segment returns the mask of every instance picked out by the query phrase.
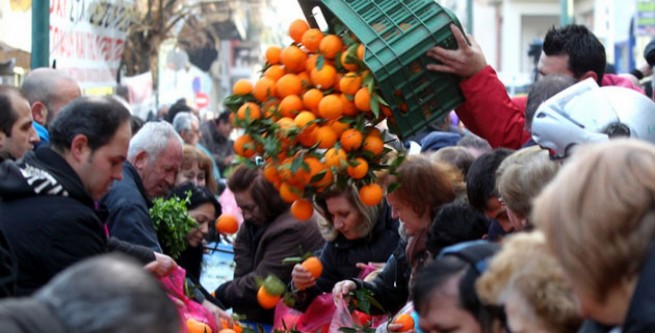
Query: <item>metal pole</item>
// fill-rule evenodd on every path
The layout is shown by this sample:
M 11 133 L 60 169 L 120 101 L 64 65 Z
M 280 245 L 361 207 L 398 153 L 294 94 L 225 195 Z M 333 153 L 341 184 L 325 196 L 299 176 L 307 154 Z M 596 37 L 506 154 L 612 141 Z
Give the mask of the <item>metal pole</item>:
M 565 26 L 572 23 L 573 11 L 573 1 L 571 0 L 560 0 L 560 24 L 561 26 Z
M 31 68 L 48 67 L 49 59 L 49 0 L 33 0 L 32 5 L 32 28 L 31 63 Z
M 467 13 L 467 25 L 466 29 L 468 34 L 474 35 L 473 30 L 473 0 L 467 0 L 466 15 Z

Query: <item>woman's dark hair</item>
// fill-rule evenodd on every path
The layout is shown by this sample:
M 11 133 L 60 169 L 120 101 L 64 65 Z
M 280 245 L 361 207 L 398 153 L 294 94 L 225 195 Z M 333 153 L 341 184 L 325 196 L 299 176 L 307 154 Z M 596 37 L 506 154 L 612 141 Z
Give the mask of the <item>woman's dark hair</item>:
M 228 186 L 232 192 L 237 193 L 239 192 L 250 191 L 252 198 L 259 208 L 260 216 L 265 222 L 270 222 L 289 209 L 290 204 L 285 202 L 280 196 L 278 192 L 272 184 L 265 179 L 260 168 L 251 168 L 244 165 L 240 165 L 234 171 L 228 180 Z
M 87 145 L 94 151 L 105 145 L 112 139 L 119 127 L 131 120 L 131 114 L 121 103 L 111 96 L 95 97 L 83 96 L 74 100 L 63 108 L 55 117 L 49 127 L 50 139 L 51 146 L 56 150 L 62 152 L 67 151 L 70 147 L 75 136 L 80 135 L 86 136 L 87 140 Z
M 495 320 L 499 320 L 504 326 L 506 321 L 504 310 L 500 307 L 482 304 L 476 293 L 475 282 L 485 268 L 485 263 L 500 249 L 497 244 L 484 241 L 475 241 L 462 243 L 444 249 L 439 257 L 419 271 L 416 283 L 413 288 L 413 303 L 419 314 L 425 314 L 428 310 L 429 305 L 435 291 L 439 290 L 449 279 L 458 275 L 460 276 L 458 291 L 458 302 L 460 307 L 471 314 L 479 323 L 483 333 L 490 332 Z
M 177 197 L 183 200 L 186 198 L 188 193 L 190 193 L 189 200 L 186 204 L 187 209 L 190 210 L 195 208 L 201 205 L 206 203 L 210 203 L 214 206 L 215 210 L 215 217 L 219 216 L 222 212 L 221 207 L 217 200 L 211 192 L 205 187 L 200 187 L 196 186 L 192 183 L 184 183 L 172 189 L 167 198 Z

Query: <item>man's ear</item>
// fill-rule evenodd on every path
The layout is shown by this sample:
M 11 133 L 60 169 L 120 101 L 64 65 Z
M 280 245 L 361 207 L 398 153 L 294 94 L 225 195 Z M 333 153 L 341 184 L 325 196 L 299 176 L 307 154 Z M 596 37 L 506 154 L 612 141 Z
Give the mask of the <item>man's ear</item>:
M 145 150 L 140 150 L 135 156 L 132 163 L 135 168 L 135 169 L 140 170 L 144 169 L 148 163 L 149 155 Z
M 34 102 L 31 106 L 31 109 L 33 120 L 42 125 L 45 126 L 47 117 L 47 115 L 49 111 L 45 104 L 41 102 L 37 101 L 38 102 Z
M 579 81 L 582 81 L 588 78 L 592 78 L 596 83 L 598 81 L 598 77 L 597 73 L 596 73 L 592 71 L 586 71 L 579 79 Z
M 4 148 L 6 135 L 3 131 L 0 131 L 0 151 L 3 151 L 3 146 Z
M 85 154 L 89 148 L 88 145 L 88 138 L 82 134 L 77 134 L 73 139 L 71 143 L 70 150 L 71 155 L 75 161 L 79 162 L 86 158 Z

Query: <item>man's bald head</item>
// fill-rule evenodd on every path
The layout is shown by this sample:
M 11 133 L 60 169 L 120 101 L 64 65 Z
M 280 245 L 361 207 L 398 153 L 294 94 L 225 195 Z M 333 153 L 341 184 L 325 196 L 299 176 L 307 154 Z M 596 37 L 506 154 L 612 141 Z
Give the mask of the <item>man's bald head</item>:
M 78 83 L 64 72 L 50 68 L 39 68 L 32 71 L 26 76 L 21 89 L 28 99 L 31 106 L 34 120 L 42 125 L 47 126 L 62 107 L 81 95 L 81 91 Z

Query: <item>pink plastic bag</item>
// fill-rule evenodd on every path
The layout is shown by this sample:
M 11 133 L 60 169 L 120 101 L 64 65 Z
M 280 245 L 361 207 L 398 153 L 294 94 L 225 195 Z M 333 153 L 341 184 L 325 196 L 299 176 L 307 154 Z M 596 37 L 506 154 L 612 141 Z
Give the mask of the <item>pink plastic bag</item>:
M 335 310 L 335 306 L 331 294 L 326 293 L 316 297 L 305 311 L 304 313 L 286 306 L 281 299 L 276 306 L 274 317 L 274 328 L 282 330 L 286 326 L 287 329 L 295 329 L 301 332 L 315 332 L 328 333 L 327 327 L 330 323 Z
M 184 332 L 186 332 L 186 320 L 191 319 L 207 324 L 213 332 L 217 332 L 217 324 L 213 315 L 203 306 L 187 297 L 184 291 L 185 287 L 185 279 L 186 273 L 184 269 L 179 266 L 177 266 L 168 276 L 159 278 L 170 299 L 182 301 L 183 305 L 178 305 L 178 310 L 182 319 L 183 323 Z

